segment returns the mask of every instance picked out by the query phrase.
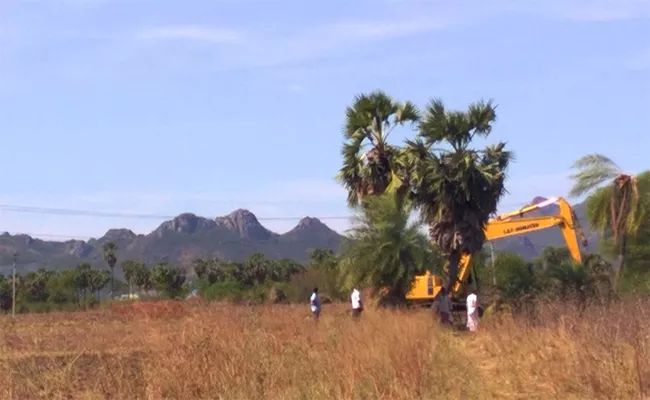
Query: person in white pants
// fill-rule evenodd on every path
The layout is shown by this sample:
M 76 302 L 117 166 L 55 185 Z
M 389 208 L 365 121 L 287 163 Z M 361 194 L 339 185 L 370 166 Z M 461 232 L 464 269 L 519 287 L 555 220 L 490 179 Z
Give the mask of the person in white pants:
M 356 318 L 360 316 L 363 310 L 363 307 L 359 290 L 356 288 L 354 288 L 351 295 L 352 316 Z
M 313 317 L 315 323 L 317 323 L 321 312 L 321 303 L 317 287 L 315 287 L 310 298 L 310 306 Z
M 477 295 L 474 289 L 470 289 L 469 294 L 466 299 L 467 317 L 467 327 L 469 331 L 473 332 L 477 331 L 479 322 L 478 308 L 478 304 Z

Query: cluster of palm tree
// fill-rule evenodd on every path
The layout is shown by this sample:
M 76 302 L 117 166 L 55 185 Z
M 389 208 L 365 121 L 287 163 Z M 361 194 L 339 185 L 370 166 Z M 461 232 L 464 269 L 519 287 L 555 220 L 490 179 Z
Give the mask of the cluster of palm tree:
M 137 260 L 125 260 L 121 265 L 124 277 L 129 287 L 129 297 L 134 293 L 134 288 L 138 288 L 138 292 L 149 290 L 153 287 L 153 282 L 151 274 L 151 270 L 147 267 L 145 263 Z
M 390 215 L 384 227 L 371 227 L 370 221 L 361 215 L 358 228 L 353 235 L 375 235 L 373 247 L 377 259 L 368 259 L 369 263 L 398 258 L 402 265 L 401 271 L 408 271 L 399 280 L 402 294 L 409 281 L 434 255 L 418 255 L 419 262 L 406 259 L 408 243 L 422 242 L 417 223 L 404 230 L 404 222 L 413 211 L 419 214 L 419 222 L 427 225 L 430 239 L 449 262 L 447 285 L 451 285 L 457 278 L 459 261 L 463 253 L 474 253 L 481 250 L 485 241 L 484 228 L 490 217 L 496 212 L 497 204 L 505 193 L 506 172 L 513 155 L 502 142 L 479 149 L 472 147 L 475 138 L 487 139 L 496 120 L 495 105 L 490 101 L 481 101 L 470 104 L 466 111 L 448 110 L 440 99 L 432 99 L 422 112 L 413 102 L 399 102 L 382 91 L 358 95 L 351 106 L 347 108 L 342 150 L 343 162 L 336 179 L 348 190 L 348 206 L 367 214 L 372 207 L 377 207 L 385 215 Z M 400 144 L 390 143 L 388 139 L 398 127 L 411 127 L 415 132 L 414 137 L 408 137 Z M 378 235 L 381 229 L 391 231 L 396 240 L 384 244 Z M 376 283 L 390 284 L 399 273 L 389 273 L 393 280 L 373 275 Z M 353 247 L 350 253 L 360 256 L 361 249 Z M 358 276 L 353 280 L 371 279 Z M 379 197 L 384 200 L 372 200 Z
M 256 285 L 260 285 L 267 281 L 278 282 L 288 282 L 292 276 L 300 272 L 304 271 L 305 267 L 292 260 L 288 259 L 272 260 L 266 259 L 262 253 L 253 253 L 246 261 L 242 262 L 225 261 L 215 257 L 211 258 L 198 258 L 194 260 L 193 265 L 194 270 L 198 278 L 211 284 L 221 282 L 231 281 L 240 283 L 244 287 L 251 287 Z M 319 255 L 324 251 L 319 249 Z
M 405 293 L 413 277 L 436 264 L 439 252 L 448 262 L 446 285 L 450 287 L 457 278 L 459 261 L 462 253 L 479 253 L 485 244 L 484 228 L 505 193 L 506 173 L 513 156 L 502 141 L 482 148 L 473 147 L 474 140 L 489 138 L 496 118 L 495 105 L 490 101 L 480 101 L 470 104 L 466 110 L 447 110 L 440 99 L 432 99 L 422 111 L 412 101 L 401 102 L 380 90 L 356 96 L 352 105 L 347 108 L 342 149 L 343 163 L 335 179 L 347 190 L 348 206 L 358 211 L 357 225 L 352 229 L 342 263 L 345 277 L 350 285 L 364 283 L 371 287 L 385 287 L 391 294 Z M 589 195 L 587 202 L 589 224 L 600 231 L 616 248 L 618 264 L 614 287 L 618 289 L 625 259 L 630 242 L 645 223 L 650 231 L 650 171 L 636 175 L 625 173 L 610 159 L 600 154 L 590 154 L 579 159 L 573 166 L 579 170 L 573 177 L 575 183 L 569 196 Z M 430 246 L 425 253 L 411 251 L 416 248 L 421 249 L 423 240 L 419 227 L 428 226 Z M 413 132 L 400 143 L 389 142 L 389 138 L 405 127 Z M 413 212 L 419 216 L 417 221 L 409 225 L 407 221 Z
M 43 304 L 58 305 L 75 304 L 79 306 L 87 306 L 90 300 L 94 301 L 100 299 L 100 293 L 110 281 L 110 275 L 108 270 L 93 269 L 90 263 L 80 263 L 77 267 L 60 271 L 41 269 L 17 276 L 17 302 L 22 306 L 29 304 Z M 0 276 L 0 309 L 6 311 L 12 308 L 12 289 L 11 280 L 4 276 Z

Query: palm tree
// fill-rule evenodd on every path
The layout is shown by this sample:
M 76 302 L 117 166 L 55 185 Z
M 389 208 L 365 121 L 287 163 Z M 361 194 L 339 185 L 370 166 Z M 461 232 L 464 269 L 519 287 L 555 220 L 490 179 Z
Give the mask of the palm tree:
M 570 176 L 575 182 L 569 194 L 570 197 L 577 197 L 590 193 L 587 202 L 587 213 L 588 223 L 603 234 L 608 233 L 617 247 L 618 257 L 617 269 L 614 287 L 618 291 L 625 261 L 628 239 L 636 234 L 646 215 L 647 211 L 640 200 L 639 191 L 650 194 L 650 171 L 635 176 L 624 172 L 609 158 L 601 154 L 588 154 L 577 160 L 572 166 L 579 171 Z
M 513 156 L 512 152 L 504 150 L 505 144 L 501 142 L 479 150 L 469 147 L 476 136 L 484 138 L 489 136 L 496 118 L 495 107 L 491 102 L 476 102 L 470 105 L 466 111 L 447 111 L 440 99 L 432 99 L 426 109 L 415 140 L 407 140 L 406 154 L 414 167 L 411 173 L 411 192 L 413 204 L 429 227 L 429 234 L 432 240 L 448 257 L 449 263 L 447 287 L 451 286 L 457 279 L 459 261 L 463 253 L 473 254 L 482 250 L 485 240 L 484 229 L 489 219 L 496 211 L 498 202 L 506 192 L 505 187 L 506 171 Z M 440 148 L 443 144 L 448 148 Z
M 89 270 L 88 280 L 89 288 L 91 292 L 96 294 L 97 300 L 101 300 L 100 298 L 101 290 L 103 289 L 110 279 L 108 270 Z
M 83 306 L 86 307 L 86 293 L 90 286 L 90 275 L 92 270 L 92 266 L 89 263 L 85 262 L 79 264 L 76 268 L 76 275 L 74 281 L 76 288 L 78 292 L 78 297 L 80 301 L 83 300 Z
M 133 287 L 136 275 L 139 268 L 141 268 L 141 262 L 133 260 L 125 260 L 121 265 L 124 277 L 127 282 L 129 286 L 129 296 L 133 295 Z
M 372 289 L 373 295 L 381 294 L 380 303 L 398 303 L 403 302 L 415 276 L 434 264 L 437 259 L 425 233 L 421 231 L 421 222 L 417 221 L 413 222 L 409 221 L 410 212 L 398 199 L 390 194 L 379 195 L 368 199 L 365 207 L 358 213 L 355 225 L 348 232 L 349 241 L 344 245 L 341 260 L 341 277 L 346 290 L 358 285 Z
M 401 103 L 390 97 L 383 91 L 378 90 L 367 94 L 357 95 L 353 104 L 346 109 L 346 121 L 344 131 L 345 142 L 342 147 L 343 164 L 336 177 L 337 181 L 343 185 L 348 191 L 348 206 L 353 207 L 358 206 L 364 197 L 373 194 L 380 194 L 389 189 L 404 192 L 408 188 L 404 183 L 408 180 L 406 174 L 408 168 L 403 164 L 402 153 L 400 147 L 389 144 L 388 139 L 392 131 L 398 126 L 402 126 L 408 123 L 416 123 L 419 119 L 419 112 L 416 106 L 410 102 Z M 364 152 L 367 145 L 371 147 L 368 151 Z
M 117 262 L 117 258 L 115 253 L 118 247 L 112 242 L 108 242 L 103 244 L 102 249 L 104 259 L 110 267 L 111 275 L 110 298 L 112 299 L 114 295 L 114 268 Z
M 326 270 L 334 270 L 337 265 L 337 257 L 333 250 L 328 248 L 316 248 L 310 253 L 309 260 L 309 264 L 308 264 L 310 268 L 318 268 Z

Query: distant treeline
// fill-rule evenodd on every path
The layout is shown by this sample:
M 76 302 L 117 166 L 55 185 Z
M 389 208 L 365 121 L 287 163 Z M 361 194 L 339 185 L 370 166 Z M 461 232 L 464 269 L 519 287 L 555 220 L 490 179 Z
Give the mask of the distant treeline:
M 331 250 L 318 249 L 312 252 L 309 263 L 305 266 L 288 259 L 268 260 L 261 254 L 255 254 L 243 263 L 201 258 L 194 261 L 191 282 L 185 269 L 164 264 L 157 264 L 150 267 L 139 261 L 127 260 L 119 263 L 126 281 L 116 281 L 114 297 L 132 293 L 143 299 L 147 297 L 181 299 L 196 293 L 206 300 L 242 302 L 306 302 L 313 287 L 318 286 L 325 301 L 348 301 L 349 289 L 341 278 L 343 263 Z M 583 265 L 574 264 L 567 249 L 550 247 L 534 262 L 527 262 L 517 255 L 505 252 L 497 254 L 493 263 L 488 252 L 482 252 L 473 259 L 482 293 L 488 296 L 498 296 L 503 303 L 519 306 L 539 297 L 552 297 L 561 300 L 580 299 L 611 294 L 611 264 L 597 255 L 587 255 Z M 83 263 L 74 268 L 56 271 L 40 270 L 17 276 L 17 312 L 36 312 L 93 308 L 110 293 L 110 270 L 92 269 L 91 264 Z M 11 311 L 12 301 L 11 277 L 0 276 L 0 308 L 6 312 Z M 627 281 L 636 283 L 634 291 L 638 291 L 640 282 L 650 283 L 646 275 L 630 267 Z M 440 270 L 440 265 L 433 270 Z

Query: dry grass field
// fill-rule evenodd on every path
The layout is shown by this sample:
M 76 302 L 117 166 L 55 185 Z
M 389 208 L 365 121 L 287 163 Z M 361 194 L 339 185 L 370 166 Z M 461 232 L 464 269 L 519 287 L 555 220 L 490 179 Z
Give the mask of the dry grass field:
M 478 333 L 456 332 L 440 328 L 427 310 L 402 312 L 369 309 L 359 322 L 351 320 L 344 305 L 326 305 L 320 323 L 315 327 L 306 306 L 236 306 L 224 304 L 178 303 L 143 303 L 87 312 L 18 316 L 13 323 L 10 317 L 2 317 L 0 399 L 409 399 L 637 399 L 650 394 L 649 301 L 636 300 L 607 309 L 598 306 L 581 314 L 573 308 L 544 305 L 534 320 L 497 316 L 484 319 Z

